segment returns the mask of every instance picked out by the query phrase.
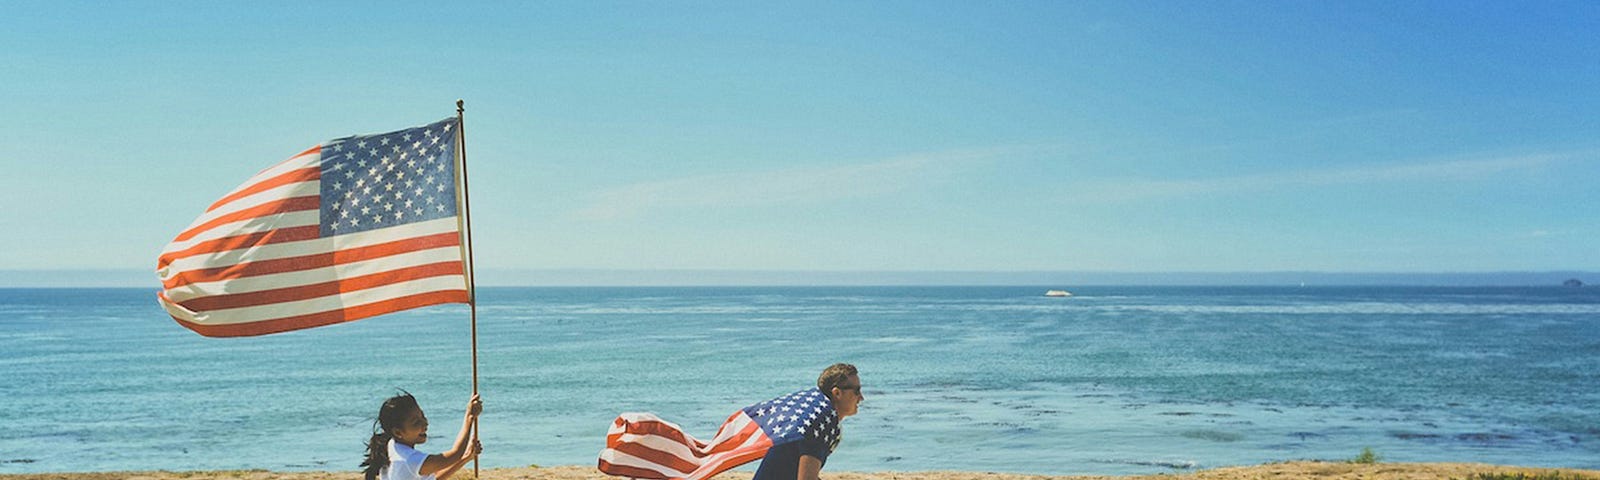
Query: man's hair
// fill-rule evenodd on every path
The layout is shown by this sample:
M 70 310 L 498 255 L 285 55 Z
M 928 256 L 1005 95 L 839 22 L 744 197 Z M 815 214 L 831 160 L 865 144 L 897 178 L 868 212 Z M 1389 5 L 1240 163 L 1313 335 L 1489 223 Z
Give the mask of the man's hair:
M 858 374 L 857 368 L 851 364 L 843 363 L 837 363 L 828 367 L 822 372 L 817 381 L 817 385 L 820 391 L 827 395 L 832 396 L 831 392 L 833 388 L 845 382 L 849 376 Z

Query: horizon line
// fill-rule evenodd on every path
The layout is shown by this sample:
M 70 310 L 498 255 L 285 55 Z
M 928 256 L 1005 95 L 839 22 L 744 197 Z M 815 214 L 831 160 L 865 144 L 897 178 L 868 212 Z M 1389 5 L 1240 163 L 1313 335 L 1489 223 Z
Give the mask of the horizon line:
M 679 287 L 802 286 L 1223 286 L 1489 286 L 1560 286 L 1569 279 L 1600 283 L 1600 270 L 1400 271 L 1330 271 L 1308 270 L 1218 271 L 958 270 L 803 270 L 554 268 L 550 269 L 479 269 L 476 284 L 481 287 L 534 287 L 553 286 L 592 287 L 669 286 Z M 158 286 L 153 272 L 140 269 L 0 269 L 0 288 L 77 288 Z

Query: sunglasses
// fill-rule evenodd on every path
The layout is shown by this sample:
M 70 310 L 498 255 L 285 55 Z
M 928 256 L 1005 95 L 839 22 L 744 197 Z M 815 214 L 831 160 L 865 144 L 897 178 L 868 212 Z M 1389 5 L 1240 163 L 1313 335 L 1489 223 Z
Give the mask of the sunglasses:
M 849 386 L 843 385 L 838 385 L 834 388 L 838 388 L 841 390 L 856 391 L 854 392 L 860 393 L 861 389 L 860 385 Z

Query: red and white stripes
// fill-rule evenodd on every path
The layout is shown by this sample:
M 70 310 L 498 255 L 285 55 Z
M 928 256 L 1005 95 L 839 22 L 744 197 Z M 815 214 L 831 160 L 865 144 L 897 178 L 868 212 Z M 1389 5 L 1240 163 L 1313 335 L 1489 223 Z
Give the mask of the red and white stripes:
M 758 424 L 740 410 L 728 418 L 711 441 L 701 441 L 683 432 L 680 427 L 648 413 L 624 413 L 615 420 L 607 435 L 607 446 L 599 455 L 599 470 L 610 475 L 644 479 L 673 480 L 702 480 L 749 462 L 762 458 L 773 445 Z
M 440 218 L 355 233 L 327 236 L 321 235 L 321 147 L 315 147 L 262 171 L 214 203 L 162 251 L 156 268 L 164 289 L 157 295 L 163 308 L 182 325 L 206 336 L 240 336 L 259 335 L 350 321 L 396 311 L 442 303 L 461 303 L 470 301 L 462 259 L 460 227 L 457 217 Z

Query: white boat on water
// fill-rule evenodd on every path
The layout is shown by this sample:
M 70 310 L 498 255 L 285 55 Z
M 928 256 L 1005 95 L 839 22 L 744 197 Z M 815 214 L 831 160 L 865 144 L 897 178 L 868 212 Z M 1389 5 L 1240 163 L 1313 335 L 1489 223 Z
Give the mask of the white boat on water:
M 1064 290 L 1048 290 L 1044 295 L 1047 297 L 1069 297 L 1074 294 Z

